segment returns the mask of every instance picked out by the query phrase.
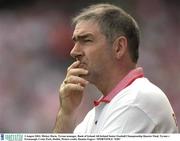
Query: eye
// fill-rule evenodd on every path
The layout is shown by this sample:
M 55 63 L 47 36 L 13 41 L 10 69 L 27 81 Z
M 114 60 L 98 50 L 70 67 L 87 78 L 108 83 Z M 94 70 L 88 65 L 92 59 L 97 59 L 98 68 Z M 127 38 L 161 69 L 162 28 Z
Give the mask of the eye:
M 87 42 L 92 42 L 92 40 L 90 39 L 85 39 L 82 41 Z

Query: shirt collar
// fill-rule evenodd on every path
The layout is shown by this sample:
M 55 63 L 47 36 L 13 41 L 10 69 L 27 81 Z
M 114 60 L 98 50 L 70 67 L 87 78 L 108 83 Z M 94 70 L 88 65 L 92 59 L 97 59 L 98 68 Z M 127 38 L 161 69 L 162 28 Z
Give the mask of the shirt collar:
M 139 68 L 136 68 L 132 70 L 121 80 L 109 94 L 100 98 L 99 100 L 95 101 L 94 100 L 94 105 L 97 106 L 102 102 L 109 103 L 113 98 L 115 96 L 122 90 L 128 86 L 135 80 L 138 78 L 140 78 L 144 76 L 143 69 L 141 67 L 137 67 Z

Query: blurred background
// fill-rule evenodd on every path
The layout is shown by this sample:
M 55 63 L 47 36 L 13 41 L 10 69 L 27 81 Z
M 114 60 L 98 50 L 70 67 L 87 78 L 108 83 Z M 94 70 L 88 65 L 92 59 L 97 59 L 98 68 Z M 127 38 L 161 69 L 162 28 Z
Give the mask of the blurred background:
M 71 18 L 82 8 L 86 7 L 87 5 L 97 3 L 97 0 L 0 0 L 0 132 L 48 133 L 52 131 L 55 121 L 59 105 L 58 93 L 58 89 L 66 74 L 66 69 L 73 61 L 68 54 L 73 46 L 71 39 L 73 29 L 71 26 Z M 180 50 L 180 1 L 176 0 L 153 0 L 149 1 L 141 0 L 99 0 L 98 2 L 107 2 L 120 6 L 132 15 L 138 22 L 141 28 L 141 40 L 139 65 L 144 67 L 145 74 L 148 78 L 162 89 L 167 95 L 177 116 L 178 124 L 180 128 L 180 111 L 179 107 L 180 101 Z M 78 115 L 78 121 L 80 121 L 89 109 L 93 108 L 93 100 L 97 99 L 100 95 L 94 86 L 89 86 L 86 90 L 84 98 L 80 108 L 81 112 Z

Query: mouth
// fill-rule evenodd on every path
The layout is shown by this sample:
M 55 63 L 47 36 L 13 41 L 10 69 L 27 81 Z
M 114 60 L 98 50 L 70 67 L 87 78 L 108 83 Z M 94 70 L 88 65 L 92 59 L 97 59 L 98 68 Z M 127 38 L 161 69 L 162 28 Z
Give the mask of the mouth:
M 79 66 L 79 68 L 82 68 L 87 69 L 87 65 L 84 63 L 80 63 Z

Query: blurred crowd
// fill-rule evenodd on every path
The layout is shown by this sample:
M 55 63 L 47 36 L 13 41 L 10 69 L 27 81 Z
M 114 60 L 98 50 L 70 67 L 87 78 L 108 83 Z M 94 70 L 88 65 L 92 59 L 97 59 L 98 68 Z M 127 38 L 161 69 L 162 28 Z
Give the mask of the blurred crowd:
M 97 3 L 95 0 L 89 0 L 85 1 L 81 0 L 72 1 L 58 0 L 18 0 L 14 1 L 8 0 L 2 0 L 0 3 L 0 132 L 6 132 L 43 133 L 52 132 L 59 105 L 58 89 L 65 76 L 67 67 L 71 64 L 73 60 L 68 54 L 73 46 L 71 39 L 73 28 L 71 26 L 71 18 L 82 8 L 90 4 Z M 165 92 L 171 103 L 177 117 L 179 127 L 180 125 L 180 111 L 179 107 L 180 99 L 180 78 L 179 74 L 180 68 L 180 13 L 179 11 L 180 5 L 179 1 L 173 0 L 153 0 L 149 1 L 139 0 L 100 0 L 97 2 L 108 2 L 120 6 L 130 13 L 139 23 L 141 30 L 141 34 L 140 57 L 138 65 L 143 67 L 146 75 L 150 80 L 156 84 Z M 99 97 L 100 93 L 94 86 L 90 85 L 85 92 L 83 101 L 80 108 L 81 112 L 78 115 L 78 121 L 80 121 L 89 109 L 93 107 L 93 101 Z

